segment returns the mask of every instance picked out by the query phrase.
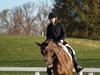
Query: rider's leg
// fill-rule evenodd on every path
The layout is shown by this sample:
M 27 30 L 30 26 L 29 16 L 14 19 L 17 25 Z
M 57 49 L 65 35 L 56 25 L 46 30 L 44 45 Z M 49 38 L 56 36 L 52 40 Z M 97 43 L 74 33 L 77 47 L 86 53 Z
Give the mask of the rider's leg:
M 78 63 L 77 59 L 75 55 L 75 51 L 74 51 L 72 47 L 71 49 L 71 46 L 67 44 L 66 45 L 66 46 L 68 50 L 72 57 L 74 65 L 74 67 L 76 71 L 76 72 L 80 72 L 83 68 L 84 67 L 81 67 Z

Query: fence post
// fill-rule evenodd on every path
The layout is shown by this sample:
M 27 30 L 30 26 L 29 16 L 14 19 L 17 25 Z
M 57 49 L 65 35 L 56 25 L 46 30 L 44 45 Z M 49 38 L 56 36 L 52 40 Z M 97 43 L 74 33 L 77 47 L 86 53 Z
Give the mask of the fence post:
M 93 75 L 93 72 L 90 72 L 87 74 L 92 75 Z
M 40 72 L 36 71 L 35 74 L 36 75 L 40 75 Z
M 80 74 L 78 75 L 83 75 L 83 71 L 82 71 L 78 73 Z

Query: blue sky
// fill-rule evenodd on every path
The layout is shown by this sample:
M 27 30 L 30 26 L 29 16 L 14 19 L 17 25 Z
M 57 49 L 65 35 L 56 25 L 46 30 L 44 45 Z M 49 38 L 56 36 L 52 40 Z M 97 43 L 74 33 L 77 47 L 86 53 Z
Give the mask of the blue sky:
M 37 4 L 39 4 L 43 1 L 44 2 L 48 1 L 49 6 L 53 5 L 52 4 L 51 0 L 0 0 L 0 11 L 4 10 L 5 9 L 11 9 L 17 6 L 23 5 L 25 3 L 29 2 L 33 2 Z

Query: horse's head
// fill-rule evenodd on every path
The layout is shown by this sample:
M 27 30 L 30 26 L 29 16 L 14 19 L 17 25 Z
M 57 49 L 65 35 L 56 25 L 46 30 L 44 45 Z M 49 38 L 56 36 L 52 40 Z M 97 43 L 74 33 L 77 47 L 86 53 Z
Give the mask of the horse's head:
M 41 54 L 44 56 L 47 67 L 49 68 L 53 66 L 53 61 L 54 53 L 51 47 L 50 48 L 50 43 L 49 42 L 51 41 L 45 41 L 41 44 L 37 43 L 38 47 L 39 45 L 41 49 Z

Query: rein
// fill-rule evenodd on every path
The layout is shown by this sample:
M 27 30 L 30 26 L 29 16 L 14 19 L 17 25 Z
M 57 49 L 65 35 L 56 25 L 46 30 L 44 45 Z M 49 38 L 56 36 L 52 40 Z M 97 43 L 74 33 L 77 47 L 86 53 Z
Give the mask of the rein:
M 59 53 L 63 50 L 60 50 L 60 51 L 56 53 L 53 51 L 53 52 L 57 55 L 52 58 L 52 62 L 58 57 L 56 56 L 60 54 Z

